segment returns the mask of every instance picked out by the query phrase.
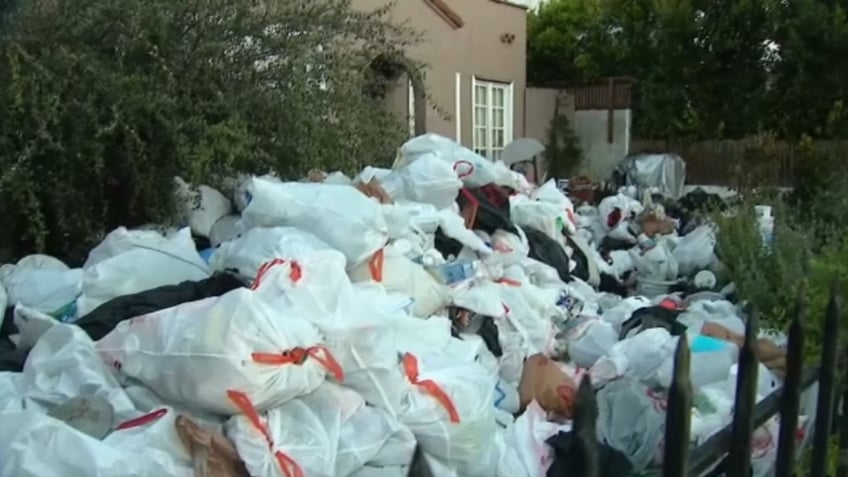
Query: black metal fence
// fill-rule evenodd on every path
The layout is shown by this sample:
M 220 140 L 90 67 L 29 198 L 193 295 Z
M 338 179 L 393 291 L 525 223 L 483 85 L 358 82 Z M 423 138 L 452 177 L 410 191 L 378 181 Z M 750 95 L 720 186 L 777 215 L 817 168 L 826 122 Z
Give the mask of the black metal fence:
M 689 442 L 693 395 L 690 373 L 690 352 L 686 335 L 681 336 L 674 358 L 674 375 L 667 400 L 663 466 L 654 473 L 666 477 L 750 477 L 752 467 L 752 443 L 754 432 L 779 413 L 780 420 L 775 469 L 775 477 L 826 477 L 828 469 L 828 453 L 833 433 L 839 433 L 839 462 L 835 477 L 848 477 L 848 360 L 842 364 L 846 374 L 843 378 L 842 411 L 835 426 L 840 309 L 835 286 L 831 291 L 825 318 L 821 359 L 819 364 L 807 369 L 803 369 L 804 353 L 803 313 L 800 302 L 788 331 L 786 373 L 783 387 L 756 403 L 759 365 L 755 350 L 758 333 L 758 320 L 755 313 L 747 320 L 745 341 L 740 351 L 735 401 L 732 422 L 694 449 Z M 597 404 L 594 391 L 588 376 L 584 376 L 576 395 L 573 428 L 574 462 L 569 462 L 570 471 L 567 477 L 601 477 L 598 446 L 596 434 Z M 802 392 L 819 383 L 809 468 L 802 469 L 796 465 L 801 452 L 797 437 Z M 427 465 L 419 448 L 408 476 L 425 477 L 434 475 Z
M 804 341 L 802 309 L 799 305 L 788 332 L 786 375 L 784 385 L 757 404 L 756 400 L 759 364 L 755 351 L 758 328 L 756 313 L 747 321 L 745 342 L 740 351 L 735 401 L 732 423 L 695 448 L 690 445 L 690 427 L 693 393 L 690 377 L 690 352 L 685 334 L 681 338 L 676 351 L 674 377 L 669 390 L 666 417 L 664 460 L 660 473 L 663 477 L 706 476 L 750 477 L 753 432 L 779 413 L 780 419 L 775 476 L 780 477 L 800 476 L 819 477 L 827 476 L 828 454 L 834 424 L 837 381 L 836 374 L 838 355 L 840 309 L 834 287 L 825 316 L 821 362 L 810 369 L 803 369 Z M 599 477 L 599 471 L 595 421 L 597 410 L 594 393 L 588 378 L 584 377 L 577 394 L 574 427 L 575 437 L 580 443 L 574 465 L 576 477 Z M 809 469 L 799 470 L 796 464 L 800 451 L 797 438 L 801 393 L 817 382 L 819 386 Z M 848 419 L 841 417 L 839 422 L 840 452 L 837 477 L 848 477 Z M 847 392 L 843 400 L 842 417 L 846 415 Z

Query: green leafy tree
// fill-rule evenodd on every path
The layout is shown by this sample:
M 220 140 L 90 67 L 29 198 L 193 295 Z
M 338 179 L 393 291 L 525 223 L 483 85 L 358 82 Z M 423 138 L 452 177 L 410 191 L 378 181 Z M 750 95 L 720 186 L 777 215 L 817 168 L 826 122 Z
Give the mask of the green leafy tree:
M 416 34 L 388 21 L 388 7 L 372 12 L 355 11 L 348 0 L 280 0 L 258 3 L 252 0 L 32 0 L 21 3 L 0 36 L 0 167 L 0 239 L 20 253 L 36 250 L 78 260 L 98 237 L 115 226 L 168 221 L 175 207 L 172 191 L 173 176 L 213 184 L 239 171 L 259 173 L 273 170 L 286 177 L 314 168 L 351 170 L 361 164 L 388 161 L 406 132 L 403 120 L 388 113 L 380 98 L 365 94 L 376 77 L 366 74 L 374 58 L 399 58 Z
M 806 135 L 816 138 L 848 138 L 848 116 L 844 111 L 848 95 L 848 85 L 845 81 L 845 73 L 848 69 L 848 5 L 844 2 L 828 0 L 794 0 L 787 2 L 779 2 L 779 7 L 775 9 L 776 33 L 774 39 L 776 54 L 779 58 L 772 74 L 770 90 L 771 109 L 766 116 L 770 119 L 768 126 L 786 137 L 796 139 Z
M 644 137 L 665 138 L 694 138 L 743 137 L 757 132 L 769 124 L 765 114 L 770 97 L 779 93 L 769 89 L 780 57 L 775 51 L 779 16 L 785 2 L 777 0 L 551 0 L 530 16 L 528 23 L 528 75 L 531 80 L 544 81 L 556 80 L 579 82 L 611 76 L 630 76 L 636 80 L 637 90 L 634 119 L 634 134 Z

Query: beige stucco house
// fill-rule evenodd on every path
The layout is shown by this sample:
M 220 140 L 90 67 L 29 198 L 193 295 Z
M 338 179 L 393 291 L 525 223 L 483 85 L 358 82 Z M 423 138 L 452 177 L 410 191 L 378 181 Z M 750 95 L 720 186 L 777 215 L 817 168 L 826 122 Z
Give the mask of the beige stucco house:
M 406 55 L 427 65 L 423 85 L 429 99 L 435 107 L 422 108 L 421 96 L 413 94 L 410 78 L 404 77 L 386 99 L 389 108 L 410 118 L 410 133 L 432 132 L 451 138 L 489 158 L 498 158 L 501 150 L 514 139 L 525 136 L 526 46 L 526 22 L 527 10 L 520 0 L 398 0 L 391 14 L 397 21 L 407 21 L 424 36 Z M 388 4 L 390 0 L 353 0 L 354 6 L 361 9 L 374 9 Z M 416 105 L 419 109 L 419 125 L 415 127 Z

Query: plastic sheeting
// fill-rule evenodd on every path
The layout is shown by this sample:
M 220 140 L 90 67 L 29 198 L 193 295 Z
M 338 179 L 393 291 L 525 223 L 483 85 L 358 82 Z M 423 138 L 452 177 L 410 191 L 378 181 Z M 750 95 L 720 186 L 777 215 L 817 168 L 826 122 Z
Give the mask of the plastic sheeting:
M 676 200 L 682 196 L 686 175 L 686 164 L 679 155 L 665 153 L 667 154 L 643 154 L 628 156 L 618 166 L 617 171 L 625 177 L 626 185 L 635 186 L 642 190 L 653 188 L 659 189 L 659 193 Z

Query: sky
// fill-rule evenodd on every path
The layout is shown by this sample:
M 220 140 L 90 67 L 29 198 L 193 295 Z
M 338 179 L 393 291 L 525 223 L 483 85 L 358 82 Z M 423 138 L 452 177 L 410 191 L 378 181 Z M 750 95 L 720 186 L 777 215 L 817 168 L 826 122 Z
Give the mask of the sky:
M 533 8 L 543 1 L 544 0 L 509 0 L 513 3 L 525 5 L 531 8 Z

